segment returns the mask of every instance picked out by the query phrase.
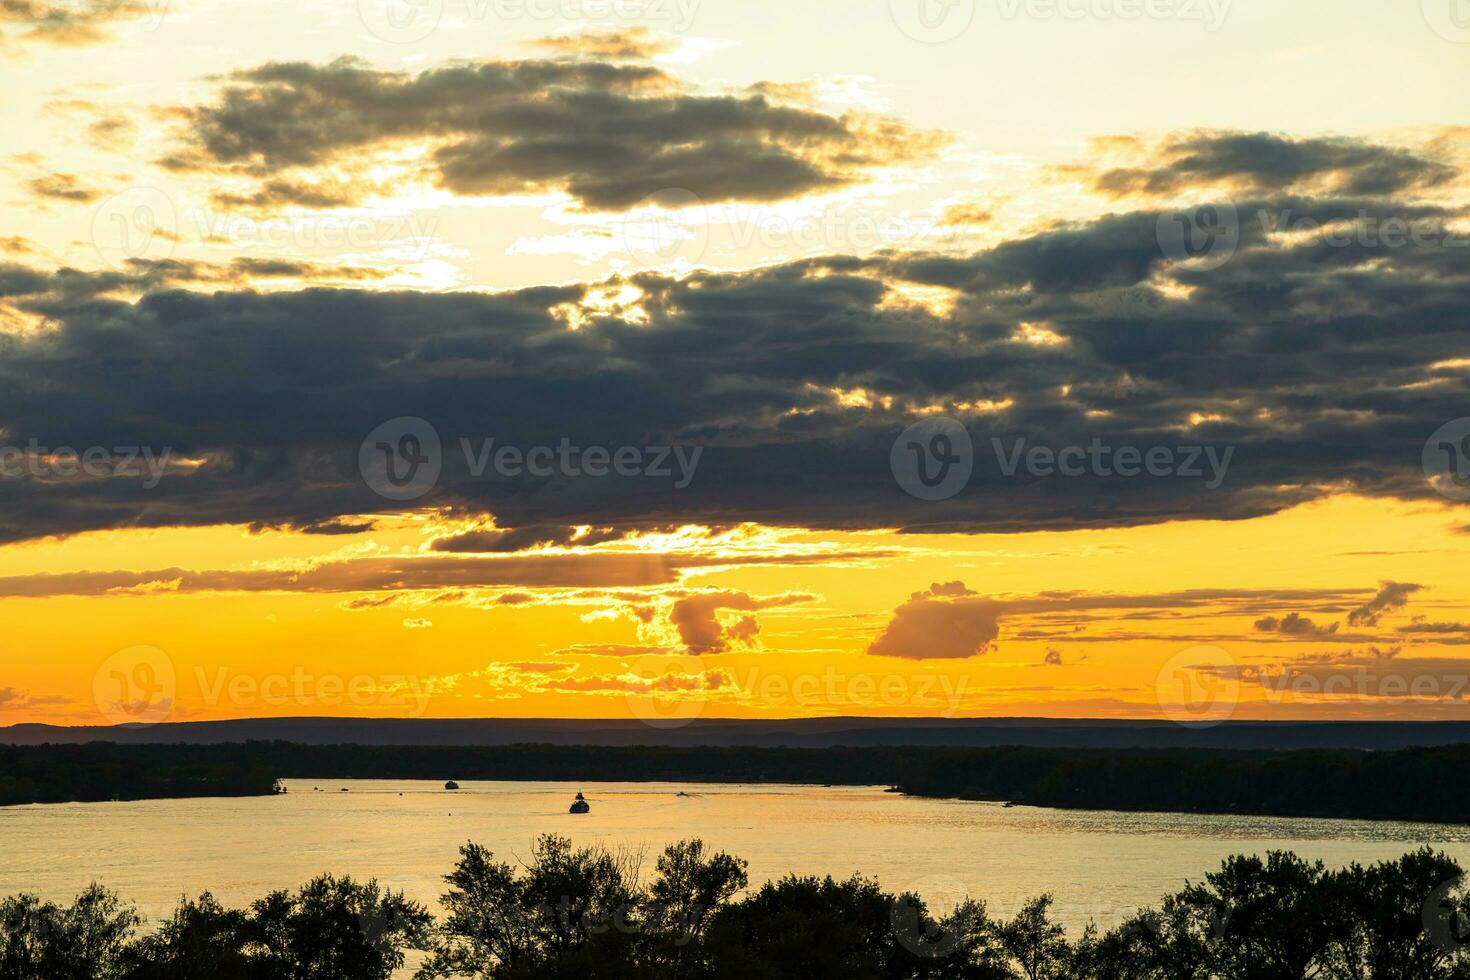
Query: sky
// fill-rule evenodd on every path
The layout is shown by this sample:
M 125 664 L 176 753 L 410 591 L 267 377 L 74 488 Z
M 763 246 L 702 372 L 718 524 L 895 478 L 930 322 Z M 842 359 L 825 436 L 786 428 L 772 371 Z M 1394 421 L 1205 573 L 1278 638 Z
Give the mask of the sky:
M 1470 13 L 1463 0 L 832 0 L 798 4 L 701 0 L 0 0 L 0 553 L 0 723 L 114 724 L 272 716 L 637 718 L 663 728 L 718 717 L 869 716 L 1147 718 L 1203 727 L 1232 719 L 1464 719 L 1470 686 L 1470 397 L 1470 126 L 1465 125 Z

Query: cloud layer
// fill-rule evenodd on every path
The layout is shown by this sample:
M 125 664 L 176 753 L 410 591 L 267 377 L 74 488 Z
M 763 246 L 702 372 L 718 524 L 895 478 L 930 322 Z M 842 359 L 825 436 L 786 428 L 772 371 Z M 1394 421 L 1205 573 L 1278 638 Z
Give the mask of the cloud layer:
M 561 190 L 589 209 L 623 211 L 652 196 L 678 190 L 704 201 L 772 201 L 838 188 L 863 178 L 872 168 L 905 160 L 933 149 L 934 139 L 896 123 L 854 114 L 835 116 L 801 107 L 778 104 L 756 93 L 706 94 L 690 91 L 678 79 L 653 66 L 585 60 L 490 61 L 446 64 L 413 74 L 382 70 L 351 58 L 325 64 L 273 63 L 231 74 L 215 102 L 188 110 L 184 145 L 164 163 L 175 169 L 234 175 L 255 181 L 253 191 L 217 193 L 220 203 L 261 208 L 280 206 L 331 207 L 354 203 L 386 188 L 367 176 L 364 163 L 382 163 L 390 153 L 409 153 L 419 161 L 405 168 L 399 179 L 425 178 L 459 196 L 496 196 Z
M 1169 627 L 1154 632 L 1116 630 L 1124 622 L 1158 620 L 1163 624 L 1182 610 L 1201 612 L 1222 620 L 1254 615 L 1263 609 L 1299 605 L 1315 610 L 1346 609 L 1350 626 L 1377 627 L 1380 619 L 1403 608 L 1409 595 L 1422 586 L 1384 581 L 1376 594 L 1355 590 L 1238 590 L 1200 589 L 1151 594 L 1054 592 L 1025 596 L 981 596 L 961 581 L 934 584 L 900 604 L 867 651 L 873 655 L 917 660 L 970 658 L 994 650 L 1004 625 L 1009 639 L 1115 643 L 1153 640 L 1174 643 L 1209 643 L 1230 640 L 1264 641 L 1269 633 L 1272 642 L 1336 641 L 1373 643 L 1381 639 L 1371 634 L 1338 633 L 1339 622 L 1321 626 L 1298 610 L 1255 619 L 1254 634 L 1190 636 Z M 1048 647 L 1043 664 L 1060 667 L 1064 662 L 1060 650 Z M 1370 648 L 1373 657 L 1394 656 L 1401 643 L 1385 654 L 1376 646 Z M 1100 632 L 1089 630 L 1102 622 L 1116 628 Z M 1401 633 L 1414 632 L 1412 626 L 1399 628 Z
M 115 527 L 220 524 L 349 529 L 394 506 L 367 486 L 358 469 L 361 441 L 384 419 L 411 415 L 431 422 L 442 441 L 442 473 L 424 497 L 402 505 L 493 517 L 495 530 L 439 544 L 445 551 L 497 551 L 572 541 L 569 528 L 590 525 L 597 540 L 686 523 L 961 531 L 1120 526 L 1185 518 L 1243 519 L 1339 492 L 1437 500 L 1420 465 L 1426 438 L 1461 414 L 1470 354 L 1470 249 L 1452 235 L 1457 212 L 1425 200 L 1291 196 L 1235 201 L 1241 224 L 1229 261 L 1202 263 L 1167 254 L 1158 229 L 1180 215 L 1160 208 L 1130 211 L 1035 232 L 968 255 L 915 252 L 823 257 L 747 271 L 656 275 L 486 293 L 431 294 L 318 288 L 260 294 L 238 286 L 205 294 L 176 287 L 314 270 L 140 262 L 108 274 L 0 263 L 0 316 L 42 327 L 0 335 L 0 425 L 6 446 L 169 448 L 173 462 L 159 483 L 25 474 L 0 482 L 0 541 Z M 689 485 L 648 475 L 503 474 L 462 449 L 490 438 L 510 447 L 696 447 L 703 452 Z M 915 500 L 892 477 L 889 449 L 907 424 L 940 413 L 964 422 L 975 446 L 970 484 L 946 501 Z M 1004 465 L 1020 443 L 1052 449 L 1073 446 L 1233 450 L 1224 483 L 1087 468 L 1074 476 Z M 451 84 L 435 74 L 363 81 L 359 66 L 329 72 L 350 91 L 402 88 L 402 118 L 418 116 L 417 86 Z M 1284 212 L 1359 234 L 1339 243 L 1278 233 L 1254 216 Z M 257 136 L 221 137 L 224 155 L 255 160 L 257 144 L 315 157 L 286 138 L 294 115 Z M 1450 237 L 1392 242 L 1361 237 L 1386 222 L 1427 222 Z M 517 72 L 602 70 L 583 65 L 513 69 L 509 86 Z M 279 68 L 315 80 L 317 68 Z
M 1352 196 L 1381 196 L 1435 188 L 1456 176 L 1453 167 L 1407 149 L 1344 138 L 1297 138 L 1266 132 L 1203 132 L 1173 135 L 1148 154 L 1150 159 L 1137 165 L 1103 169 L 1095 174 L 1094 188 L 1113 197 L 1131 194 L 1170 195 L 1204 186 L 1224 185 L 1240 193 L 1257 194 L 1273 189 L 1316 192 Z

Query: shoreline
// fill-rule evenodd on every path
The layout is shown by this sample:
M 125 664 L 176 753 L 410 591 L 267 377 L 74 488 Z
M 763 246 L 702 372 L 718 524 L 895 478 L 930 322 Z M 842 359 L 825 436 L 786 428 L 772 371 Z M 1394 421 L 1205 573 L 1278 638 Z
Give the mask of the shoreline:
M 1389 821 L 1456 825 L 1470 813 L 1470 786 L 1451 777 L 1470 763 L 1470 745 L 1374 752 L 1331 750 L 1259 751 L 1192 749 L 1110 749 L 867 747 L 811 748 L 513 745 L 496 747 L 311 745 L 283 742 L 251 742 L 210 745 L 126 745 L 98 743 L 0 748 L 0 805 L 272 795 L 279 780 L 413 779 L 471 781 L 679 783 L 830 786 L 880 786 L 912 796 L 1070 810 Z M 1397 787 L 1392 795 L 1375 790 L 1381 786 Z

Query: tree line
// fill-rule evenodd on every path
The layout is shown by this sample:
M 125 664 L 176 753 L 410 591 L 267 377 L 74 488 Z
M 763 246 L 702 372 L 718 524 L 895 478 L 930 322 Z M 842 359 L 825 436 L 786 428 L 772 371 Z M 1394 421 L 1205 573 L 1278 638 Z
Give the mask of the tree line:
M 0 804 L 198 796 L 240 796 L 272 793 L 277 779 L 395 778 L 402 779 L 732 782 L 886 785 L 914 795 L 1014 802 L 1047 807 L 1462 822 L 1470 811 L 1470 782 L 1455 777 L 1470 764 L 1470 745 L 1379 751 L 1300 750 L 1283 752 L 1191 749 L 1123 749 L 868 747 L 813 748 L 523 745 L 466 747 L 439 746 L 307 745 L 283 742 L 248 742 L 211 745 L 113 744 L 0 746 Z
M 1285 752 L 1207 751 L 1186 749 L 1124 750 L 1001 748 L 977 752 L 945 751 L 925 758 L 899 781 L 904 791 L 918 795 L 1011 801 L 1046 807 L 1401 820 L 1462 823 L 1470 811 L 1470 785 L 1455 776 L 1470 759 L 1470 744 L 1383 752 L 1310 750 Z
M 0 745 L 0 805 L 196 797 L 227 797 L 266 795 L 275 792 L 278 771 L 270 759 L 243 746 L 227 747 L 200 745 L 126 745 L 99 742 L 95 743 L 30 746 Z
M 167 920 L 145 935 L 137 911 L 95 884 L 65 907 L 23 894 L 0 901 L 0 980 L 389 980 L 419 950 L 418 980 L 445 978 L 607 980 L 853 980 L 1468 980 L 1470 972 L 1466 941 L 1470 904 L 1457 862 L 1426 847 L 1389 862 L 1331 870 L 1287 852 L 1228 858 L 1220 868 L 1107 931 L 1092 927 L 1071 938 L 1051 916 L 1052 896 L 1038 895 L 1011 917 L 995 915 L 973 897 L 938 915 L 916 894 L 888 892 L 874 880 L 789 875 L 751 890 L 744 861 L 689 839 L 666 847 L 645 882 L 641 854 L 598 846 L 577 848 L 563 837 L 546 835 L 524 861 L 508 863 L 475 843 L 466 844 L 446 881 L 442 916 L 376 883 L 324 875 L 295 890 L 274 891 L 243 908 L 227 908 L 208 894 L 183 899 Z

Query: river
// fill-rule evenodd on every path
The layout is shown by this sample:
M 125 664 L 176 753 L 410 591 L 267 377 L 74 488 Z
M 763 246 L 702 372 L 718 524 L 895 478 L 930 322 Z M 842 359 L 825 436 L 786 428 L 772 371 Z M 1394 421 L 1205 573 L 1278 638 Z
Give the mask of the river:
M 1228 854 L 1285 849 L 1335 865 L 1391 858 L 1427 842 L 1470 865 L 1470 827 L 1336 820 L 1070 811 L 905 797 L 874 787 L 636 783 L 464 782 L 456 793 L 424 781 L 288 780 L 286 795 L 262 798 L 172 800 L 0 807 L 0 895 L 26 890 L 63 902 L 94 879 L 118 891 L 154 922 L 167 914 L 181 895 L 209 890 L 225 904 L 243 904 L 274 888 L 293 887 L 322 872 L 374 878 L 434 907 L 461 843 L 473 839 L 506 858 L 527 854 L 537 834 L 559 833 L 581 842 L 644 850 L 650 871 L 654 854 L 668 842 L 694 836 L 748 860 L 752 884 L 789 872 L 876 877 L 888 890 L 915 890 L 938 909 L 947 909 L 965 891 L 986 900 L 995 914 L 1012 913 L 1025 898 L 1047 890 L 1056 894 L 1056 914 L 1073 934 L 1091 920 L 1106 927 L 1215 867 Z M 591 800 L 591 813 L 571 816 L 566 809 L 578 788 Z

